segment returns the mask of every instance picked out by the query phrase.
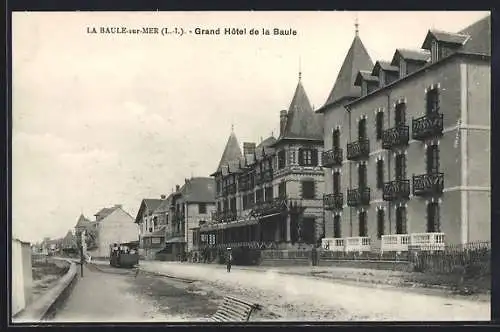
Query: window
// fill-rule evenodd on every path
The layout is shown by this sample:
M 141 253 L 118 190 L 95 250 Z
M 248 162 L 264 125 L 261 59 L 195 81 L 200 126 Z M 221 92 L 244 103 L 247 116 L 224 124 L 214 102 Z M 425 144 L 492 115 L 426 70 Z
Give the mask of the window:
M 291 165 L 295 164 L 296 152 L 297 151 L 292 150 L 290 151 L 289 152 L 289 164 Z
M 396 180 L 402 180 L 406 178 L 406 155 L 404 154 L 398 154 L 400 155 L 396 155 L 395 162 L 395 176 Z
M 265 188 L 265 199 L 266 201 L 270 201 L 273 200 L 273 189 L 272 187 L 269 187 Z
M 399 77 L 402 78 L 407 74 L 407 72 L 406 61 L 402 58 L 400 58 L 399 65 Z
M 340 179 L 341 174 L 339 171 L 335 171 L 333 175 L 333 192 L 336 193 L 340 193 L 341 181 L 341 177 Z
M 243 210 L 246 210 L 248 207 L 248 197 L 247 195 L 243 195 L 242 198 L 242 206 Z
M 339 215 L 335 215 L 334 218 L 334 238 L 341 238 L 341 216 Z
M 426 94 L 426 115 L 435 114 L 439 111 L 439 91 L 436 87 L 432 89 L 428 90 Z
M 335 129 L 333 132 L 332 139 L 332 148 L 334 149 L 338 149 L 340 146 L 340 131 L 339 129 Z
M 379 111 L 376 116 L 376 136 L 377 140 L 378 140 L 382 139 L 383 125 L 384 117 L 384 113 L 381 111 Z
M 364 118 L 358 122 L 358 137 L 360 141 L 365 140 L 367 136 L 366 133 L 366 119 Z
M 299 149 L 299 165 L 304 166 L 317 166 L 318 164 L 318 155 L 317 150 L 313 149 Z
M 406 234 L 407 232 L 406 226 L 407 220 L 406 221 L 407 216 L 406 211 L 406 207 L 402 206 L 400 206 L 396 208 L 396 234 Z
M 432 41 L 431 52 L 431 61 L 434 62 L 438 61 L 439 59 L 439 43 L 435 40 Z
M 315 182 L 312 180 L 308 180 L 306 181 L 302 181 L 302 198 L 305 199 L 314 199 L 315 197 Z
M 438 173 L 439 171 L 439 149 L 438 145 L 433 144 L 435 145 L 429 145 L 427 148 L 426 154 L 427 174 L 431 174 Z
M 286 181 L 285 183 L 284 181 L 280 183 L 278 187 L 278 193 L 279 197 L 285 197 L 287 193 L 286 192 Z
M 395 123 L 396 127 L 405 125 L 406 121 L 406 103 L 402 102 L 404 103 L 399 103 L 396 105 L 395 114 Z
M 259 189 L 255 192 L 256 196 L 256 202 L 259 203 L 264 201 L 264 197 L 263 196 L 264 194 L 263 189 Z
M 384 162 L 382 159 L 378 159 L 380 160 L 377 160 L 377 189 L 383 189 L 384 183 Z
M 160 244 L 161 242 L 161 238 L 157 237 L 153 237 L 151 240 L 152 244 Z
M 230 203 L 230 209 L 232 212 L 236 212 L 236 198 L 234 197 L 235 198 L 231 198 Z
M 198 213 L 201 214 L 206 214 L 207 212 L 207 208 L 206 203 L 199 203 L 198 206 Z
M 429 202 L 427 206 L 427 232 L 432 233 L 436 232 L 440 232 L 440 227 L 439 208 L 439 204 L 436 202 Z
M 379 239 L 384 235 L 384 230 L 385 226 L 384 224 L 385 212 L 383 209 L 379 209 L 377 212 L 377 235 Z
M 285 167 L 286 165 L 286 151 L 284 150 L 282 150 L 278 152 L 278 168 L 281 169 Z
M 359 236 L 362 237 L 366 237 L 367 235 L 367 212 L 365 211 L 360 211 L 359 214 Z
M 361 188 L 365 188 L 367 185 L 367 168 L 365 163 L 361 163 L 363 164 L 359 164 L 358 171 L 358 187 Z

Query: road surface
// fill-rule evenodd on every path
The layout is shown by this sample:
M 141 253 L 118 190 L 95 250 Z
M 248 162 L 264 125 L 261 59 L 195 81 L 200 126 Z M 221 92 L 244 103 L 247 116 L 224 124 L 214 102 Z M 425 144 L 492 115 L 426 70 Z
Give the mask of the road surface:
M 490 320 L 490 302 L 446 297 L 408 292 L 402 289 L 391 289 L 376 287 L 364 287 L 339 283 L 334 281 L 297 275 L 289 275 L 268 271 L 255 271 L 233 267 L 230 274 L 216 264 L 194 264 L 173 262 L 141 261 L 140 266 L 143 271 L 158 272 L 178 277 L 195 279 L 197 287 L 223 295 L 229 294 L 257 300 L 270 311 L 277 315 L 276 319 L 291 320 L 365 321 L 445 321 Z

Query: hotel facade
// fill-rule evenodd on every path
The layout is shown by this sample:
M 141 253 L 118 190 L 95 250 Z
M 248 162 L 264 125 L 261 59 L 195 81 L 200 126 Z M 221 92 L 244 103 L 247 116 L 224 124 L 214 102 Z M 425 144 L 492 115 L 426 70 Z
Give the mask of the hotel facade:
M 412 247 L 439 249 L 447 244 L 458 245 L 480 241 L 490 241 L 490 60 L 491 56 L 489 16 L 456 33 L 429 30 L 421 48 L 415 50 L 397 49 L 391 61 L 372 61 L 357 32 L 326 104 L 316 111 L 324 116 L 324 142 L 323 165 L 325 172 L 325 189 L 324 202 L 326 231 L 322 247 L 332 251 L 392 251 L 403 252 Z

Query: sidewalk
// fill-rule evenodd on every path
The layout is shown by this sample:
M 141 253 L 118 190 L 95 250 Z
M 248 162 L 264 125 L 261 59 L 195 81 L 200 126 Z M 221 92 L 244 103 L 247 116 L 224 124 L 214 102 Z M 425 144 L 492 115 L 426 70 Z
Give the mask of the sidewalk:
M 78 280 L 69 297 L 63 307 L 59 309 L 53 322 L 131 322 L 156 321 L 165 321 L 166 317 L 159 313 L 153 303 L 132 294 L 128 290 L 128 285 L 123 277 L 119 275 L 105 274 L 93 271 L 86 266 L 84 268 L 84 276 L 80 278 L 80 268 L 78 268 Z

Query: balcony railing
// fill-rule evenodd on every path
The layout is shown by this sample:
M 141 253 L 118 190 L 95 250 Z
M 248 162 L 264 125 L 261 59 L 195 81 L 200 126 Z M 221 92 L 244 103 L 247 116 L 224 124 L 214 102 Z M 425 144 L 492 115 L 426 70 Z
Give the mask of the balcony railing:
M 252 210 L 252 214 L 258 216 L 266 215 L 276 213 L 280 213 L 286 210 L 287 206 L 287 198 L 285 197 L 279 197 L 269 201 L 260 202 L 256 202 Z
M 366 187 L 361 188 L 349 189 L 348 188 L 347 197 L 347 205 L 353 207 L 367 205 L 369 205 L 370 201 L 370 188 Z
M 346 238 L 345 239 L 345 251 L 348 252 L 352 251 L 356 252 L 361 252 L 370 251 L 371 249 L 371 239 L 368 237 L 348 237 Z
M 410 235 L 406 234 L 394 234 L 392 235 L 382 235 L 381 238 L 381 250 L 382 252 L 387 251 L 392 251 L 401 252 L 408 251 L 408 246 L 410 242 Z
M 324 194 L 323 199 L 325 210 L 331 210 L 342 209 L 343 207 L 344 201 L 343 197 L 344 199 L 343 193 L 334 193 L 330 194 Z
M 382 149 L 390 149 L 394 148 L 408 145 L 409 139 L 409 126 L 403 125 L 401 126 L 397 126 L 383 131 L 382 136 Z
M 384 183 L 383 192 L 383 200 L 388 201 L 392 201 L 400 199 L 408 199 L 410 194 L 410 180 L 397 180 Z
M 415 233 L 410 235 L 410 243 L 411 247 L 420 249 L 421 250 L 445 250 L 445 233 Z
M 386 252 L 390 251 L 403 252 L 408 251 L 410 248 L 424 250 L 445 250 L 445 233 L 414 233 L 412 234 L 404 234 L 382 235 L 381 240 L 381 251 Z
M 444 173 L 437 172 L 435 173 L 431 173 L 419 175 L 415 176 L 414 174 L 412 178 L 413 186 L 413 195 L 417 196 L 434 195 L 438 195 L 443 192 L 444 184 Z
M 326 151 L 322 153 L 322 163 L 324 167 L 327 167 L 338 166 L 342 165 L 343 159 L 343 149 L 339 148 L 334 148 L 334 149 Z
M 228 222 L 233 221 L 237 219 L 237 213 L 233 211 L 220 211 L 218 212 L 216 211 L 212 213 L 212 219 L 213 221 L 222 222 Z
M 339 252 L 343 252 L 345 249 L 345 240 L 342 238 L 323 238 L 322 241 L 322 245 L 323 249 L 331 251 Z
M 363 139 L 358 141 L 350 143 L 347 144 L 347 159 L 350 160 L 357 160 L 365 158 L 368 158 L 370 151 L 369 140 L 367 139 Z
M 424 140 L 429 138 L 441 136 L 443 132 L 443 114 L 435 112 L 421 117 L 416 119 L 412 119 L 412 138 L 416 140 Z

